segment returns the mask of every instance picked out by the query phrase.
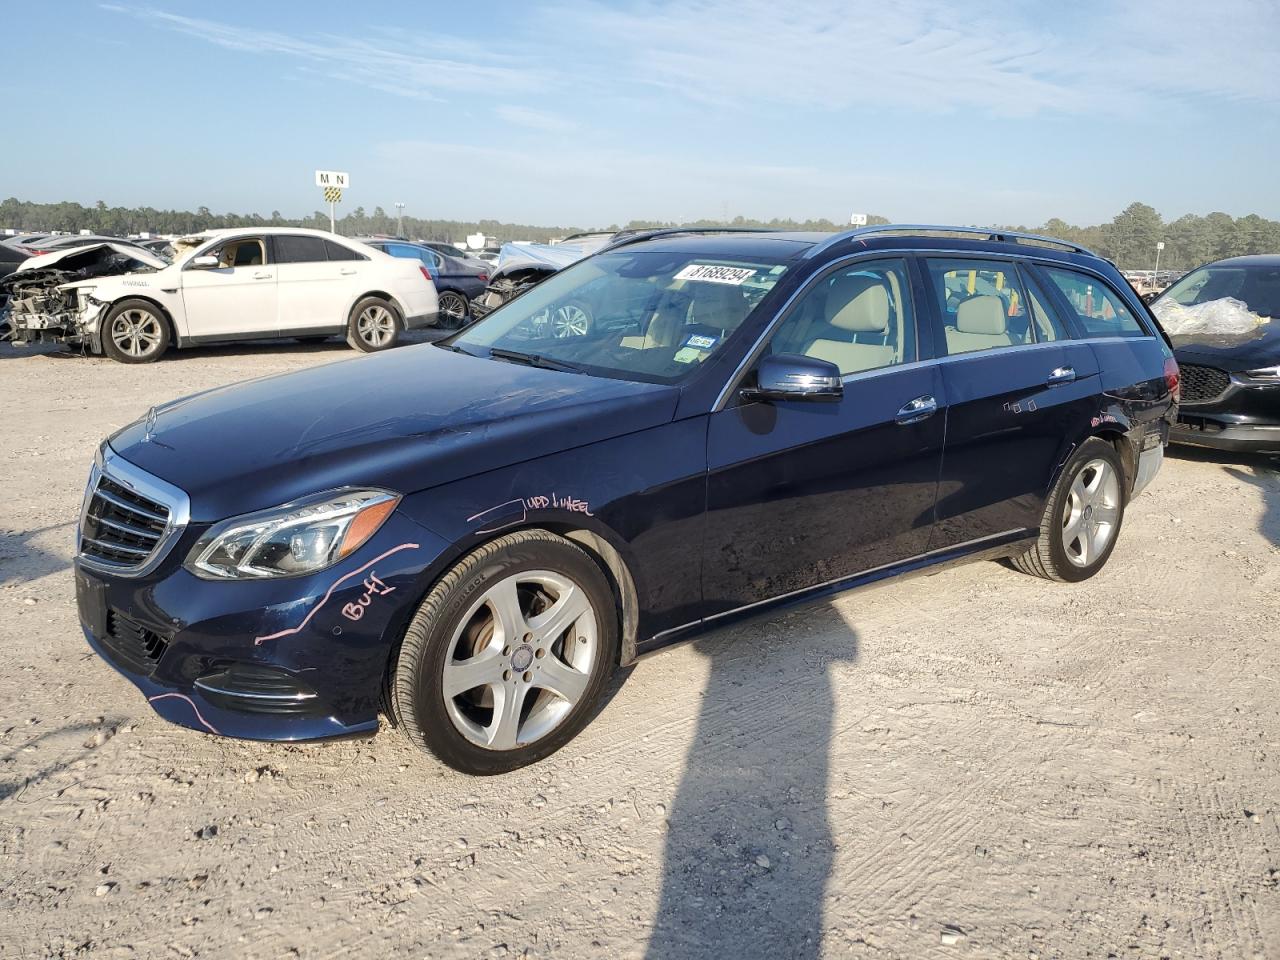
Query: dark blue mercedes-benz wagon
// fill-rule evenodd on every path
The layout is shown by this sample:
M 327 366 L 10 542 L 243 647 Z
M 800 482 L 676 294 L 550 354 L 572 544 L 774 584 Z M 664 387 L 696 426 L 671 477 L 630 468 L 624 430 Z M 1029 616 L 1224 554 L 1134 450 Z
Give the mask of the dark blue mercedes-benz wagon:
M 1053 239 L 956 228 L 872 227 L 837 235 L 663 230 L 618 241 L 442 341 L 210 391 L 157 407 L 104 442 L 91 474 L 78 533 L 76 577 L 80 619 L 89 642 L 169 720 L 213 734 L 290 741 L 375 731 L 380 712 L 448 764 L 476 774 L 507 771 L 556 751 L 586 724 L 615 666 L 738 615 L 958 559 L 1006 557 L 1025 572 L 1068 582 L 1093 576 L 1114 549 L 1127 504 L 1158 471 L 1178 397 L 1178 369 L 1158 326 L 1110 262 Z M 565 309 L 589 323 L 555 323 Z

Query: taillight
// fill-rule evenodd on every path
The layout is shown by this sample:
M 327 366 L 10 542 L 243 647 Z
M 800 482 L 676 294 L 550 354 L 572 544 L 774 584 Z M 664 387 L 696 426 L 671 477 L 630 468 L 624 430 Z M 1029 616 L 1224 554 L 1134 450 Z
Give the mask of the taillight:
M 477 275 L 477 279 L 482 282 L 486 282 L 487 284 L 489 278 L 487 273 L 481 273 Z
M 425 279 L 429 282 L 433 282 L 430 274 L 428 270 L 424 265 L 419 267 L 421 273 Z
M 1176 361 L 1173 357 L 1169 357 L 1165 360 L 1163 372 L 1164 379 L 1175 403 L 1180 402 L 1180 373 L 1178 365 Z

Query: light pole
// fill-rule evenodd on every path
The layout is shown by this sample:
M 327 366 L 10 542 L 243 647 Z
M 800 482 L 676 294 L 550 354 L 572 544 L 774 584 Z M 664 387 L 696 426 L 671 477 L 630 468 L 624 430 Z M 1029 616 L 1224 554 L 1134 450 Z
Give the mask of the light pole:
M 1158 276 L 1160 255 L 1165 246 L 1164 241 L 1158 241 L 1156 245 L 1156 253 L 1155 268 L 1153 274 L 1151 287 L 1153 291 L 1158 284 Z
M 397 226 L 397 236 L 403 237 L 403 211 L 405 207 L 405 203 L 401 202 L 397 202 L 394 204 L 398 211 Z

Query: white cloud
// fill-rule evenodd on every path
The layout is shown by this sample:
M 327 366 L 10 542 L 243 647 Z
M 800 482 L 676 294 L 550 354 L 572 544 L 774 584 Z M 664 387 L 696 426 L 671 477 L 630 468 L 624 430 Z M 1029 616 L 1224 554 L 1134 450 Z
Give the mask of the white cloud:
M 366 38 L 325 34 L 294 35 L 174 14 L 153 8 L 134 8 L 102 3 L 103 9 L 148 21 L 154 25 L 236 51 L 286 56 L 314 68 L 321 68 L 335 78 L 361 84 L 393 95 L 439 101 L 445 92 L 458 93 L 477 90 L 493 92 L 540 90 L 546 86 L 546 79 L 531 65 L 453 37 L 415 34 L 395 37 L 383 29 Z
M 515 105 L 499 105 L 493 111 L 498 118 L 512 124 L 544 132 L 555 133 L 569 132 L 576 128 L 576 124 L 564 117 L 557 114 Z
M 1088 7 L 979 0 L 960 6 L 948 0 L 820 0 L 802 5 L 756 0 L 650 0 L 628 9 L 596 2 L 561 7 L 559 17 L 574 17 L 618 75 L 681 92 L 683 96 L 722 105 L 748 108 L 760 101 L 830 108 L 903 106 L 939 110 L 976 107 L 1003 114 L 1097 111 L 1112 113 L 1132 110 L 1131 98 L 1158 99 L 1198 94 L 1259 101 L 1280 100 L 1274 47 L 1280 35 L 1280 5 L 1259 0 L 1173 0 L 1155 9 L 1137 0 Z

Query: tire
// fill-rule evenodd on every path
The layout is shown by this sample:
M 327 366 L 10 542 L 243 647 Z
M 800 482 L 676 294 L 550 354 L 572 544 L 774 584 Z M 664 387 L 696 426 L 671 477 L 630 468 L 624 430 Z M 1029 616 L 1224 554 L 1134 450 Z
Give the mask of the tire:
M 459 328 L 466 323 L 470 312 L 470 303 L 467 297 L 459 291 L 448 290 L 438 293 L 438 326 L 443 329 L 454 330 Z
M 589 722 L 618 657 L 619 629 L 614 594 L 597 564 L 578 545 L 547 531 L 534 529 L 509 534 L 478 548 L 449 571 L 423 600 L 406 630 L 391 682 L 390 698 L 395 717 L 408 739 L 458 771 L 479 775 L 503 774 L 544 758 L 570 741 Z M 541 616 L 556 610 L 562 604 L 553 624 L 540 623 Z
M 170 333 L 168 319 L 158 307 L 146 300 L 128 299 L 115 304 L 108 312 L 101 328 L 101 342 L 104 354 L 117 362 L 129 364 L 149 363 L 158 360 L 170 346 Z
M 1011 559 L 1015 568 L 1027 574 L 1062 582 L 1078 582 L 1092 577 L 1105 565 L 1117 541 L 1124 517 L 1126 488 L 1122 463 L 1114 447 L 1103 439 L 1089 438 L 1080 446 L 1067 463 L 1047 502 L 1037 543 L 1023 554 Z
M 370 296 L 360 300 L 352 310 L 348 320 L 347 341 L 352 348 L 367 353 L 383 351 L 395 347 L 399 341 L 403 325 L 397 309 L 393 304 L 380 297 Z

